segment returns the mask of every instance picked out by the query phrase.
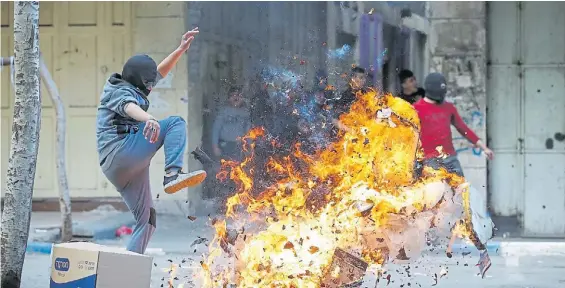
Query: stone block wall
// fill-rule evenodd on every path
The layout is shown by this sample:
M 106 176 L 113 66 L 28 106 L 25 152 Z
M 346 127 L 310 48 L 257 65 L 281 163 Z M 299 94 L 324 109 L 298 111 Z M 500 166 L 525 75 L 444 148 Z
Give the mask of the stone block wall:
M 426 13 L 430 23 L 429 47 L 430 59 L 430 72 L 441 72 L 446 76 L 448 83 L 448 98 L 455 104 L 464 120 L 483 140 L 488 142 L 486 138 L 486 113 L 487 109 L 486 86 L 486 64 L 487 54 L 486 31 L 486 2 L 429 2 Z M 485 193 L 487 192 L 487 163 L 483 153 L 479 149 L 475 149 L 454 130 L 455 145 L 466 176 L 472 185 Z
M 188 153 L 201 143 L 202 135 L 202 112 L 201 95 L 189 91 L 189 73 L 189 60 L 194 58 L 190 55 L 196 53 L 199 46 L 193 44 L 188 53 L 184 55 L 173 70 L 152 92 L 150 98 L 151 103 L 150 112 L 158 118 L 170 116 L 181 116 L 187 121 L 188 143 L 185 159 L 185 170 L 201 169 L 200 164 Z M 133 2 L 133 47 L 134 53 L 144 53 L 150 55 L 158 63 L 173 51 L 180 43 L 181 37 L 187 30 L 187 2 Z M 190 214 L 201 201 L 201 187 L 192 188 L 173 195 L 168 195 L 163 192 L 164 154 L 162 150 L 155 156 L 151 166 L 151 184 L 158 213 Z

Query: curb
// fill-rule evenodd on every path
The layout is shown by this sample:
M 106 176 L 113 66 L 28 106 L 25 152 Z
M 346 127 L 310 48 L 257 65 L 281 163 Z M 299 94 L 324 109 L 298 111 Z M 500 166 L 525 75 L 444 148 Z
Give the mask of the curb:
M 534 241 L 530 242 L 520 241 L 490 241 L 485 245 L 490 256 L 496 256 L 508 257 L 531 256 L 565 256 L 565 242 L 550 242 Z M 479 251 L 473 244 L 460 242 L 454 244 L 452 247 L 452 254 L 463 254 L 475 256 L 479 256 Z M 148 248 L 146 254 L 150 255 L 150 253 L 155 256 L 181 254 L 192 254 L 193 250 L 179 249 Z
M 477 248 L 472 244 L 460 243 L 455 243 L 452 247 L 452 252 L 456 254 L 461 254 L 465 253 L 466 254 L 472 254 L 478 256 L 479 252 Z M 487 250 L 490 255 L 501 255 L 500 250 L 502 243 L 503 242 L 488 242 L 486 246 Z
M 565 242 L 521 242 L 523 241 L 509 242 L 494 241 L 487 243 L 487 250 L 490 255 L 494 255 L 506 257 L 533 256 L 565 256 Z M 26 252 L 28 253 L 47 254 L 51 254 L 52 247 L 53 243 L 45 242 L 28 242 Z M 477 257 L 479 254 L 478 250 L 472 244 L 460 243 L 454 243 L 452 250 L 453 254 L 470 254 Z M 147 248 L 145 254 L 151 256 L 161 256 L 173 254 L 191 254 L 193 251 L 169 250 L 161 248 Z M 123 246 L 108 245 L 106 246 L 124 248 Z
M 530 242 L 526 241 L 491 241 L 487 243 L 487 250 L 490 255 L 494 255 L 510 257 L 529 256 L 565 256 L 565 241 L 556 242 L 534 241 Z M 455 243 L 453 246 L 453 253 L 464 253 L 476 256 L 480 254 L 473 244 L 461 243 Z
M 135 221 L 132 214 L 128 212 L 120 212 L 122 213 L 113 214 L 101 219 L 98 219 L 80 223 L 73 225 L 73 236 L 75 237 L 88 238 L 94 240 L 116 239 L 116 230 L 123 226 L 132 227 L 135 223 Z
M 565 241 L 545 242 L 528 242 L 516 241 L 514 242 L 501 242 L 499 254 L 502 256 L 516 257 L 523 256 L 529 256 L 533 255 L 538 256 L 565 256 Z
M 27 245 L 26 252 L 29 253 L 47 254 L 51 254 L 53 243 L 45 242 L 28 242 Z
M 50 255 L 52 251 L 53 243 L 45 242 L 28 242 L 26 250 L 26 253 L 43 254 L 48 254 Z M 145 255 L 152 256 L 162 256 L 167 254 L 160 248 L 147 248 L 145 254 Z M 116 247 L 121 249 L 122 250 L 126 250 L 126 248 L 124 247 L 111 245 L 107 245 L 105 246 L 112 247 Z

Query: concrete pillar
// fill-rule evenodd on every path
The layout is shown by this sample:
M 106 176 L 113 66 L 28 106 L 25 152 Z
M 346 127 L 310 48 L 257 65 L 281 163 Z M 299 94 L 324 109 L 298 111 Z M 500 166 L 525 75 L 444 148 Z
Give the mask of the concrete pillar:
M 183 64 L 187 66 L 187 73 L 185 76 L 185 80 L 188 85 L 185 97 L 186 103 L 187 113 L 188 144 L 187 148 L 189 153 L 202 144 L 203 126 L 203 93 L 201 69 L 203 42 L 196 39 L 191 46 Z M 185 32 L 198 26 L 202 15 L 202 3 L 194 1 L 186 2 L 184 10 L 186 11 L 185 24 Z M 187 197 L 187 213 L 193 215 L 200 214 L 197 208 L 202 206 L 202 198 L 203 188 L 202 185 L 189 189 Z M 188 161 L 188 168 L 190 171 L 198 169 L 202 169 L 202 164 L 189 154 Z M 208 177 L 215 177 L 215 175 L 208 175 Z
M 328 1 L 326 4 L 326 40 L 326 47 L 330 49 L 334 49 L 337 45 L 337 33 L 336 29 L 339 22 L 337 18 L 337 10 L 336 6 L 334 2 Z M 336 63 L 335 59 L 328 57 L 326 64 L 326 70 L 330 71 L 331 68 L 336 67 Z M 328 79 L 330 83 L 337 83 L 339 79 L 338 75 L 335 75 L 335 73 L 330 73 Z
M 149 112 L 159 118 L 170 116 L 181 116 L 186 120 L 188 132 L 188 144 L 185 159 L 185 170 L 201 169 L 199 163 L 189 154 L 202 140 L 202 94 L 199 84 L 200 45 L 196 39 L 187 54 L 183 56 L 171 73 L 159 83 L 150 96 L 151 106 Z M 158 63 L 162 60 L 179 45 L 182 35 L 187 31 L 188 27 L 194 27 L 199 21 L 199 11 L 197 5 L 191 10 L 192 1 L 189 5 L 184 2 L 133 2 L 134 36 L 134 53 L 147 53 Z M 158 213 L 179 214 L 192 214 L 200 204 L 202 188 L 200 186 L 182 191 L 172 195 L 163 194 L 164 154 L 161 150 L 152 161 L 151 170 L 151 184 Z
M 486 2 L 428 2 L 426 14 L 430 22 L 429 49 L 430 55 L 430 72 L 441 72 L 446 76 L 448 83 L 448 100 L 454 103 L 467 124 L 486 142 L 486 78 L 487 74 L 486 65 L 487 52 L 486 37 Z M 459 153 L 459 158 L 463 166 L 465 175 L 472 185 L 484 193 L 487 191 L 487 167 L 486 158 L 478 149 L 474 150 L 466 140 L 460 138 L 458 132 L 454 130 L 455 146 Z

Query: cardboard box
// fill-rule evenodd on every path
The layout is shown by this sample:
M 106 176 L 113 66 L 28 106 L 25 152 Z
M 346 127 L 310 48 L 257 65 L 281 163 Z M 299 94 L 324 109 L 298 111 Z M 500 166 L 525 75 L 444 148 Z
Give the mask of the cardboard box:
M 361 284 L 368 267 L 367 263 L 361 259 L 341 249 L 337 248 L 334 252 L 331 265 L 321 287 L 329 288 L 356 287 Z
M 151 257 L 127 251 L 122 249 L 103 246 L 92 243 L 82 242 L 74 242 L 70 243 L 63 243 L 54 245 L 52 251 L 52 260 L 50 288 L 113 288 L 134 287 L 139 288 L 150 287 L 152 265 L 153 259 Z

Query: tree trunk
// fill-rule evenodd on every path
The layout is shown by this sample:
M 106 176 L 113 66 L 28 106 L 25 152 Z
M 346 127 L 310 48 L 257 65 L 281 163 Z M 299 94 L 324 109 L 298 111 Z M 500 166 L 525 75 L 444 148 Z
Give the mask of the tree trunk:
M 54 107 L 55 105 L 57 123 L 56 124 L 56 162 L 59 190 L 59 201 L 62 220 L 61 233 L 61 241 L 66 242 L 72 240 L 72 227 L 71 206 L 71 202 L 68 185 L 66 170 L 65 144 L 66 130 L 66 120 L 64 106 L 57 88 L 56 84 L 53 80 L 41 56 L 40 57 L 40 73 L 41 77 L 45 83 L 52 100 Z
M 39 135 L 41 116 L 41 105 L 39 79 L 39 1 L 15 1 L 14 6 L 14 42 L 15 64 L 15 96 L 13 122 L 10 153 L 6 180 L 7 179 L 2 219 L 1 244 L 1 288 L 20 287 L 21 277 L 28 238 L 31 214 L 33 190 L 39 144 Z

